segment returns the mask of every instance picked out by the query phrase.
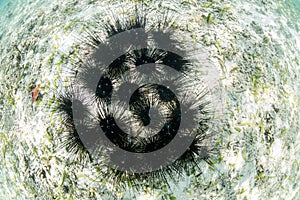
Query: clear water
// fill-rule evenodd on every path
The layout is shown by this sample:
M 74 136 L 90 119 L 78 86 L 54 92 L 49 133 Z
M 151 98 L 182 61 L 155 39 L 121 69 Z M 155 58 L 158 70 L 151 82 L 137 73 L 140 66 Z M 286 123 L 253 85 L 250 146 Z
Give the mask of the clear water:
M 224 118 L 228 121 L 219 130 L 224 138 L 219 142 L 223 144 L 221 162 L 214 165 L 213 169 L 201 162 L 199 164 L 203 174 L 196 170 L 192 175 L 184 175 L 177 181 L 170 181 L 169 189 L 163 182 L 151 188 L 152 180 L 145 181 L 143 191 L 136 191 L 133 186 L 122 189 L 118 188 L 105 178 L 94 177 L 93 173 L 98 170 L 89 165 L 84 167 L 61 163 L 50 145 L 58 143 L 49 140 L 47 125 L 43 122 L 50 117 L 45 110 L 32 111 L 30 104 L 30 87 L 37 81 L 49 84 L 49 88 L 43 88 L 45 94 L 43 101 L 52 99 L 50 88 L 54 88 L 55 77 L 49 75 L 57 73 L 57 68 L 64 67 L 59 65 L 59 56 L 53 58 L 53 65 L 49 64 L 50 56 L 57 53 L 56 48 L 66 49 L 73 43 L 68 39 L 73 29 L 80 33 L 81 27 L 80 21 L 88 21 L 88 13 L 95 13 L 103 4 L 97 2 L 97 9 L 93 9 L 92 1 L 64 1 L 0 0 L 0 96 L 1 121 L 0 132 L 0 198 L 23 199 L 33 198 L 44 199 L 52 197 L 66 199 L 66 198 L 139 199 L 231 199 L 239 198 L 258 199 L 277 199 L 300 198 L 299 128 L 299 120 L 300 94 L 299 89 L 300 64 L 299 60 L 300 48 L 300 0 L 287 0 L 269 4 L 278 6 L 277 13 L 265 13 L 267 9 L 259 10 L 260 3 L 256 1 L 231 1 L 225 4 L 231 5 L 230 12 L 238 18 L 227 24 L 227 28 L 222 29 L 224 37 L 217 31 L 213 31 L 216 27 L 223 27 L 217 17 L 230 21 L 224 13 L 214 14 L 216 24 L 208 25 L 199 20 L 205 28 L 211 29 L 212 33 L 203 36 L 206 42 L 219 41 L 207 46 L 213 54 L 230 47 L 231 35 L 236 29 L 243 30 L 234 36 L 242 40 L 234 42 L 236 52 L 231 54 L 232 58 L 219 65 L 218 57 L 213 57 L 211 62 L 215 62 L 222 76 L 226 90 L 226 98 L 229 115 Z M 24 55 L 21 52 L 21 62 L 16 65 L 12 64 L 18 59 L 18 44 L 31 39 Z M 194 14 L 195 20 L 209 14 L 204 12 L 198 17 L 196 11 L 188 8 L 181 4 L 186 13 Z M 240 52 L 243 50 L 253 52 L 258 51 L 260 55 L 248 57 Z M 165 1 L 165 6 L 176 9 L 180 6 L 170 1 Z M 40 47 L 30 53 L 30 42 Z M 248 42 L 246 37 L 256 40 L 258 45 Z M 259 77 L 266 77 L 265 82 L 258 83 Z M 264 23 L 271 24 L 271 28 L 262 26 Z M 255 72 L 247 70 L 255 65 Z M 75 18 L 78 22 L 68 26 Z M 259 37 L 262 30 L 266 37 Z M 43 16 L 52 21 L 43 21 Z M 260 21 L 260 16 L 265 16 L 264 21 Z M 193 5 L 197 1 L 186 1 Z M 270 144 L 265 141 L 271 136 Z M 250 34 L 243 37 L 239 36 L 245 33 Z M 195 5 L 194 9 L 203 10 Z M 209 12 L 214 11 L 207 5 Z M 202 30 L 195 29 L 200 35 Z M 200 41 L 199 36 L 192 36 Z M 256 57 L 263 57 L 258 62 Z M 263 93 L 258 97 L 253 94 Z M 269 131 L 269 135 L 261 137 Z M 209 5 L 209 1 L 202 4 Z M 265 49 L 259 45 L 266 45 Z M 261 42 L 267 40 L 271 43 Z M 21 83 L 19 77 L 24 79 Z M 192 27 L 192 23 L 186 23 Z M 245 6 L 243 10 L 240 6 Z

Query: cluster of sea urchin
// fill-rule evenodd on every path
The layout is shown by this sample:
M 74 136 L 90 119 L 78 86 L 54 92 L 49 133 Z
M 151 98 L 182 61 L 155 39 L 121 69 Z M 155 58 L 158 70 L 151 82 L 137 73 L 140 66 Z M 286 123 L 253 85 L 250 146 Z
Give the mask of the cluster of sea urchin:
M 147 27 L 147 16 L 136 9 L 135 13 L 126 18 L 114 18 L 107 23 L 96 22 L 105 31 L 89 30 L 83 40 L 90 55 L 81 56 L 76 64 L 76 78 L 72 87 L 71 94 L 59 96 L 57 109 L 66 116 L 66 123 L 70 128 L 65 135 L 64 144 L 68 150 L 78 154 L 83 152 L 75 149 L 83 149 L 95 163 L 105 160 L 110 169 L 108 175 L 114 174 L 116 179 L 122 180 L 125 176 L 132 180 L 153 176 L 159 180 L 173 177 L 191 166 L 197 166 L 197 159 L 209 160 L 211 149 L 206 142 L 209 136 L 209 125 L 212 114 L 210 110 L 209 92 L 205 84 L 195 77 L 195 63 L 190 60 L 184 44 L 176 40 L 174 32 L 165 27 L 170 27 L 168 17 L 164 17 L 162 21 L 155 27 Z

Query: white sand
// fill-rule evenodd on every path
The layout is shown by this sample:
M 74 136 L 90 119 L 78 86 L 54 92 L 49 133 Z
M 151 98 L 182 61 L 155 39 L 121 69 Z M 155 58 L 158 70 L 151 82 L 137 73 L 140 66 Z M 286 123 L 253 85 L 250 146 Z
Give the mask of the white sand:
M 13 1 L 9 10 L 6 2 L 1 6 L 0 27 L 0 96 L 0 199 L 48 199 L 53 197 L 60 199 L 86 199 L 90 198 L 103 199 L 167 199 L 173 197 L 177 199 L 300 199 L 300 130 L 299 125 L 300 89 L 300 49 L 299 16 L 287 0 L 280 3 L 267 0 L 260 2 L 252 1 L 200 1 L 188 0 L 181 4 L 164 1 L 160 7 L 158 1 L 146 4 L 154 10 L 162 10 L 165 6 L 178 11 L 178 24 L 186 28 L 186 32 L 200 44 L 205 46 L 214 65 L 220 73 L 221 81 L 225 91 L 226 105 L 222 123 L 216 125 L 217 135 L 219 139 L 220 160 L 211 167 L 203 161 L 199 161 L 200 170 L 189 176 L 184 176 L 176 182 L 170 181 L 170 189 L 163 189 L 164 182 L 154 187 L 145 185 L 142 192 L 136 192 L 130 187 L 122 189 L 108 177 L 103 177 L 103 170 L 89 164 L 85 165 L 65 163 L 65 151 L 57 149 L 56 130 L 58 129 L 49 116 L 46 106 L 52 98 L 60 77 L 68 65 L 60 62 L 60 55 L 67 52 L 75 41 L 73 36 L 80 35 L 83 27 L 95 12 L 105 17 L 107 8 L 123 8 L 125 12 L 132 4 L 126 1 L 109 5 L 108 1 L 96 1 L 92 4 L 88 4 L 89 0 L 77 1 L 46 1 Z M 41 82 L 43 98 L 34 112 L 31 108 L 30 87 L 34 86 L 36 82 Z M 209 12 L 212 18 L 207 19 Z

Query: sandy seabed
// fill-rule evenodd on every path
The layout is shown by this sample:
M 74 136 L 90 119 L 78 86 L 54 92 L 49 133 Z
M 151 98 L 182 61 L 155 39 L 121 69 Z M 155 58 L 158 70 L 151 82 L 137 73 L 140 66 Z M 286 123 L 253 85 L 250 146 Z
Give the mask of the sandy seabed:
M 191 0 L 181 1 L 145 1 L 145 6 L 153 13 L 169 9 L 176 13 L 179 29 L 185 32 L 190 39 L 204 48 L 207 52 L 211 62 L 218 70 L 225 97 L 224 111 L 219 117 L 221 122 L 213 127 L 217 132 L 218 160 L 210 165 L 199 159 L 199 169 L 169 182 L 168 188 L 163 182 L 154 184 L 149 180 L 144 182 L 142 187 L 137 189 L 128 183 L 120 187 L 113 177 L 105 177 L 105 170 L 90 163 L 83 164 L 66 161 L 66 151 L 58 149 L 57 131 L 59 125 L 52 120 L 48 107 L 56 96 L 62 76 L 67 83 L 68 78 L 64 73 L 73 57 L 67 57 L 61 55 L 76 54 L 76 37 L 82 35 L 94 15 L 104 18 L 113 12 L 127 12 L 133 7 L 134 1 L 122 1 L 118 2 L 85 0 L 81 1 L 25 1 L 3 1 L 0 10 L 0 64 L 0 176 L 0 197 L 7 199 L 227 199 L 300 199 L 300 129 L 299 125 L 300 117 L 300 70 L 300 35 L 299 31 L 300 23 L 299 13 L 289 1 L 235 1 L 206 0 L 202 1 Z M 41 83 L 41 93 L 43 97 L 32 111 L 30 90 L 37 83 Z

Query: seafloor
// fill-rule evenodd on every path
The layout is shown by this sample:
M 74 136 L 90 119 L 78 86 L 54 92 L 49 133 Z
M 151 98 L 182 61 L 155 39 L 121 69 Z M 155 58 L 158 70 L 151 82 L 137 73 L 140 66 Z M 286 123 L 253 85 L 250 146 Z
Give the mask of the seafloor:
M 59 129 L 49 113 L 49 106 L 54 99 L 63 73 L 72 58 L 61 55 L 76 54 L 76 37 L 82 34 L 94 15 L 102 17 L 119 12 L 127 13 L 136 1 L 122 1 L 118 2 L 86 0 L 45 1 L 17 0 L 15 1 L 2 1 L 0 8 L 0 98 L 0 199 L 7 199 L 230 199 L 300 199 L 300 91 L 300 35 L 299 31 L 300 23 L 299 11 L 292 2 L 264 0 L 224 1 L 218 0 L 144 1 L 144 5 L 153 13 L 171 9 L 177 18 L 176 23 L 193 41 L 201 46 L 208 53 L 210 61 L 218 70 L 225 97 L 224 111 L 219 116 L 221 122 L 214 127 L 218 139 L 215 145 L 219 148 L 218 160 L 209 165 L 199 159 L 199 169 L 170 182 L 168 187 L 164 182 L 152 184 L 151 180 L 145 180 L 142 187 L 137 190 L 130 184 L 120 187 L 113 178 L 103 176 L 105 170 L 88 163 L 84 165 L 66 161 L 65 151 L 57 149 L 57 133 Z M 32 110 L 30 91 L 37 82 L 41 84 L 41 98 Z

